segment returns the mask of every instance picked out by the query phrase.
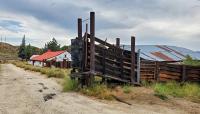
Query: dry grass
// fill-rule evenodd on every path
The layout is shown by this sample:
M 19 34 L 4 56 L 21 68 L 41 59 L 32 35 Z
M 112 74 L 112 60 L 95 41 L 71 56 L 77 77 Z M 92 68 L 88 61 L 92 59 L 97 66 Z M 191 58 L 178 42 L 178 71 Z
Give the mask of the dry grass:
M 49 77 L 62 78 L 66 77 L 69 73 L 70 70 L 69 69 L 65 69 L 53 68 L 39 67 L 33 66 L 25 62 L 19 61 L 14 62 L 12 63 L 18 67 L 23 68 L 23 69 L 32 71 L 39 72 L 42 74 L 44 74 L 48 76 Z
M 101 99 L 112 100 L 113 98 L 112 92 L 111 89 L 106 86 L 107 85 L 101 84 L 94 84 L 94 85 L 90 87 L 84 88 L 80 90 L 81 92 L 82 93 L 86 95 L 95 97 Z

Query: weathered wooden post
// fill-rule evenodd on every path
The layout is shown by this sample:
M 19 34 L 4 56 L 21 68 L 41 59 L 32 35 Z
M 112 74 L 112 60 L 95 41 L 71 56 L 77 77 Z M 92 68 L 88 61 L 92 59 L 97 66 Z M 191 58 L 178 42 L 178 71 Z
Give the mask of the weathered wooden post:
M 186 81 L 186 66 L 184 65 L 183 64 L 181 73 L 182 77 L 181 81 L 183 82 Z
M 120 38 L 116 38 L 116 46 L 119 47 L 120 47 Z
M 84 61 L 85 61 L 84 65 L 84 69 L 88 68 L 87 67 L 88 60 L 87 62 L 88 58 L 88 49 L 87 51 L 88 47 L 88 24 L 86 22 L 86 29 L 84 42 L 85 44 L 84 43 L 85 48 L 84 46 L 85 50 L 83 51 L 85 51 L 85 55 L 83 56 L 85 56 Z
M 157 81 L 159 81 L 159 62 L 157 60 L 155 63 L 155 71 L 154 76 L 155 74 L 154 79 Z
M 80 18 L 78 18 L 78 38 L 81 39 L 82 37 L 82 19 Z
M 131 84 L 134 84 L 135 82 L 135 37 L 133 36 L 131 36 Z
M 137 80 L 136 78 L 137 81 L 135 82 L 139 84 L 140 82 L 140 61 L 141 63 L 140 58 L 140 48 L 137 53 Z
M 88 81 L 88 85 L 91 85 L 93 83 L 95 71 L 95 12 L 90 12 L 90 75 Z
M 93 73 L 95 72 L 95 12 L 90 12 L 90 72 Z

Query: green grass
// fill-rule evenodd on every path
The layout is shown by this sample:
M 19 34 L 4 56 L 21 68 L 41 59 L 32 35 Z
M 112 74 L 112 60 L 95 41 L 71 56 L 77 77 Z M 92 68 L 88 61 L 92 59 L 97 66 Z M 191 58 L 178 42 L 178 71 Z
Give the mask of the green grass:
M 132 92 L 132 86 L 128 85 L 124 85 L 122 88 L 123 92 L 127 94 Z
M 78 91 L 78 81 L 76 80 L 72 80 L 68 77 L 65 77 L 63 85 L 63 91 L 65 92 L 74 91 Z
M 195 83 L 186 83 L 182 84 L 175 82 L 170 82 L 166 83 L 157 83 L 152 85 L 152 86 L 154 90 L 156 95 L 165 96 L 170 96 L 168 95 L 175 97 L 183 98 L 187 98 L 193 100 L 199 101 L 200 99 L 200 85 Z

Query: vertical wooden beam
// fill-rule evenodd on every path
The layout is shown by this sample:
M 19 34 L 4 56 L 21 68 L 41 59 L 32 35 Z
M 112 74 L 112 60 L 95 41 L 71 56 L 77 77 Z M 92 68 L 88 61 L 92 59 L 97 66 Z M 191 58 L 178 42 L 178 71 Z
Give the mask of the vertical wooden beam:
M 124 69 L 123 67 L 124 63 L 123 65 L 124 61 L 123 63 L 124 50 L 124 45 L 120 56 L 120 65 L 121 77 L 125 76 L 124 75 Z
M 119 47 L 120 47 L 120 38 L 116 38 L 116 46 Z
M 182 77 L 182 81 L 181 79 L 182 82 L 186 81 L 186 66 L 184 64 L 182 67 L 182 75 L 181 73 Z
M 155 70 L 154 75 L 155 77 L 154 76 L 155 81 L 159 81 L 159 62 L 157 60 L 155 63 Z
M 78 38 L 82 38 L 82 19 L 80 18 L 78 18 Z
M 93 74 L 95 71 L 95 12 L 90 12 L 90 70 Z
M 85 68 L 86 70 L 88 63 L 87 65 L 88 61 L 88 35 L 87 37 L 88 31 L 88 24 L 86 22 L 86 32 L 84 42 L 85 40 Z
M 134 84 L 135 82 L 135 37 L 133 36 L 131 36 L 131 83 Z
M 139 85 L 140 81 L 140 61 L 141 63 L 140 58 L 140 48 L 137 53 L 137 82 Z

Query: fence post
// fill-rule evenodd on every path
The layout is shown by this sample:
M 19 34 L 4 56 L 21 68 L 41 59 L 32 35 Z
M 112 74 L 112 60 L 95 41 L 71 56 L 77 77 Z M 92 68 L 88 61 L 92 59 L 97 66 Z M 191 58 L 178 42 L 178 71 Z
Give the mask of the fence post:
M 120 47 L 120 38 L 116 38 L 116 46 L 119 47 Z
M 90 72 L 93 73 L 95 72 L 95 12 L 90 12 Z
M 102 51 L 103 53 L 103 59 L 102 63 L 103 67 L 102 70 L 104 78 L 103 76 L 102 81 L 102 82 L 107 85 L 107 80 L 105 76 L 106 72 L 106 65 L 105 61 L 106 63 L 105 57 L 106 59 L 106 48 L 104 47 Z M 105 42 L 106 44 L 107 39 L 106 38 Z M 103 45 L 105 46 L 105 44 Z
M 86 29 L 85 36 L 83 42 L 84 40 L 83 46 L 84 44 L 83 48 L 84 46 L 83 57 L 83 63 L 82 70 L 85 71 L 87 67 L 88 51 L 87 47 L 88 49 L 88 35 L 87 37 L 88 33 L 88 24 L 86 24 L 86 28 L 84 29 Z
M 182 82 L 186 81 L 186 66 L 184 64 L 182 67 L 182 73 L 181 71 L 182 75 L 181 73 L 182 77 L 182 81 L 181 79 Z
M 124 52 L 124 45 L 123 48 L 121 52 L 120 59 L 120 67 L 121 73 L 121 77 L 123 77 L 124 73 L 123 62 L 124 64 L 123 60 Z
M 78 38 L 81 39 L 82 37 L 82 19 L 80 18 L 78 18 Z
M 140 62 L 140 48 L 137 53 L 137 82 L 139 85 L 140 81 L 140 66 L 141 68 L 140 64 L 141 60 Z
M 155 63 L 155 80 L 158 81 L 159 81 L 159 62 L 157 60 Z
M 131 84 L 134 84 L 135 82 L 135 37 L 133 36 L 131 36 Z

